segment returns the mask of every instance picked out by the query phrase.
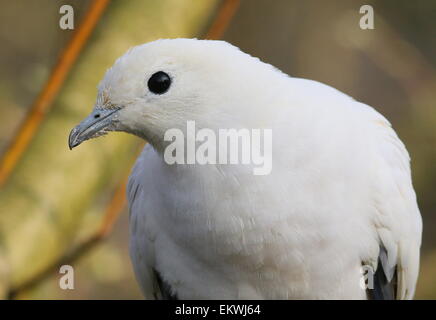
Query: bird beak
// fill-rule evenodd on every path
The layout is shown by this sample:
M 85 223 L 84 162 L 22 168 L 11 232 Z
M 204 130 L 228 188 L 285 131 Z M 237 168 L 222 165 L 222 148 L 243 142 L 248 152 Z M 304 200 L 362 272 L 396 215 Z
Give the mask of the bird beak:
M 108 109 L 96 109 L 86 118 L 78 125 L 71 130 L 69 137 L 69 146 L 70 150 L 82 143 L 82 142 L 102 135 L 107 133 L 107 131 L 111 131 L 114 129 L 113 125 L 118 113 L 119 108 L 112 108 Z

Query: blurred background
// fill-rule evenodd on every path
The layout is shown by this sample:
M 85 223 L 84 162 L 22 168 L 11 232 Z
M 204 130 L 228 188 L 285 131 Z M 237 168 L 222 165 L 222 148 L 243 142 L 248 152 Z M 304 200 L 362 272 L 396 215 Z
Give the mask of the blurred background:
M 96 95 L 96 86 L 108 67 L 131 46 L 161 38 L 190 37 L 224 39 L 293 76 L 317 80 L 328 84 L 374 107 L 389 119 L 411 154 L 413 178 L 424 223 L 421 269 L 416 299 L 436 299 L 436 293 L 436 2 L 432 0 L 332 0 L 328 1 L 316 0 L 201 0 L 72 0 L 64 1 L 42 0 L 0 0 L 0 222 L 0 298 L 23 299 L 138 299 L 142 297 L 133 275 L 128 253 L 128 214 L 125 206 L 124 187 L 125 180 L 142 144 L 139 139 L 122 133 L 112 134 L 110 138 L 91 141 L 70 153 L 67 144 L 68 133 L 92 108 Z M 68 263 L 75 268 L 74 290 L 62 290 L 59 286 L 59 266 Z M 360 7 L 366 4 L 373 6 L 375 15 L 375 30 L 363 30 L 359 28 Z M 66 3 L 74 8 L 74 30 L 64 30 L 59 27 L 60 7 Z

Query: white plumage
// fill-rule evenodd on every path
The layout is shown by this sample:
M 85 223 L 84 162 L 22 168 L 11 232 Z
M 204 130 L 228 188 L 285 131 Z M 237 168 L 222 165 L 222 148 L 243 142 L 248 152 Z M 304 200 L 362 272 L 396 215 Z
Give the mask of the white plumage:
M 421 236 L 421 219 L 411 180 L 408 153 L 386 119 L 372 108 L 328 86 L 315 81 L 293 78 L 224 42 L 187 39 L 157 41 L 134 48 L 118 60 L 108 72 L 100 85 L 98 102 L 95 110 L 109 110 L 108 106 L 119 108 L 110 125 L 102 131 L 117 130 L 133 133 L 149 141 L 134 167 L 128 184 L 131 230 L 131 256 L 136 275 L 146 298 L 175 296 L 181 299 L 366 299 L 370 293 L 361 286 L 361 265 L 371 265 L 379 276 L 387 277 L 387 283 L 377 285 L 394 290 L 397 298 L 408 299 L 413 297 L 418 273 Z M 177 127 L 184 132 L 187 120 L 194 120 L 198 127 L 216 130 L 223 128 L 271 128 L 273 133 L 272 173 L 264 176 L 252 175 L 251 165 L 167 165 L 162 155 L 165 145 L 163 137 L 166 130 Z M 156 71 L 164 71 L 172 77 L 171 87 L 164 94 L 154 95 L 147 87 L 147 79 Z

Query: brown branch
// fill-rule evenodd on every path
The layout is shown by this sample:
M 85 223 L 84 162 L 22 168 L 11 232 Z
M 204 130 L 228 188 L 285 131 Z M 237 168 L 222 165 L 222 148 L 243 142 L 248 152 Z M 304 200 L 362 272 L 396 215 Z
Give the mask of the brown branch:
M 79 259 L 109 234 L 122 211 L 124 210 L 126 203 L 125 188 L 128 177 L 128 173 L 119 184 L 111 200 L 106 207 L 101 226 L 93 235 L 73 249 L 67 254 L 63 256 L 50 265 L 40 273 L 35 276 L 21 285 L 11 289 L 9 293 L 9 299 L 14 299 L 19 293 L 30 289 L 36 286 L 42 281 L 46 279 L 59 270 L 59 267 L 65 264 L 70 264 Z M 237 9 L 240 1 L 238 0 L 224 0 L 219 9 L 218 13 L 205 37 L 207 39 L 216 39 L 221 38 L 227 28 Z M 141 143 L 139 148 L 141 151 L 145 144 Z
M 216 16 L 211 26 L 206 34 L 204 38 L 207 39 L 220 39 L 223 35 L 225 31 L 226 31 L 240 4 L 240 0 L 224 0 L 220 7 Z
M 28 280 L 24 283 L 10 290 L 8 296 L 9 299 L 14 299 L 21 292 L 29 290 L 33 288 L 41 282 L 49 277 L 53 274 L 59 271 L 60 266 L 70 264 L 78 260 L 88 252 L 111 232 L 119 214 L 125 207 L 126 203 L 125 190 L 127 179 L 127 175 L 116 189 L 109 203 L 106 208 L 103 218 L 103 220 L 97 232 L 92 235 L 69 252 L 61 257 L 45 268 L 42 272 L 37 274 L 32 278 Z
M 24 120 L 3 156 L 0 162 L 0 187 L 4 185 L 13 170 L 30 143 L 51 106 L 54 99 L 61 88 L 70 70 L 90 36 L 101 16 L 109 1 L 110 0 L 94 0 L 91 5 L 86 14 L 83 21 L 73 35 L 71 39 L 61 54 L 45 85 L 35 100 Z

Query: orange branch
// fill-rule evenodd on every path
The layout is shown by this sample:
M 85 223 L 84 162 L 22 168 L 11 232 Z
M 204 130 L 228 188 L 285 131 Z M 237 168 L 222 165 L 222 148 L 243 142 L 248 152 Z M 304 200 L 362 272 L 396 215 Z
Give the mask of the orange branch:
M 52 103 L 63 84 L 72 66 L 76 60 L 100 18 L 109 1 L 110 0 L 94 0 L 86 14 L 83 21 L 73 35 L 71 39 L 61 54 L 50 76 L 42 90 L 31 107 L 25 119 L 2 158 L 0 164 L 0 187 L 3 186 L 10 175 L 31 141 L 48 111 L 52 105 Z
M 20 293 L 31 289 L 50 276 L 59 270 L 60 266 L 70 264 L 79 259 L 88 252 L 111 232 L 112 228 L 115 223 L 120 212 L 124 209 L 126 203 L 125 190 L 125 186 L 128 178 L 125 178 L 115 191 L 111 200 L 106 208 L 103 220 L 97 232 L 91 235 L 91 236 L 75 247 L 69 252 L 57 259 L 42 271 L 22 284 L 10 289 L 8 296 L 8 299 L 15 299 Z
M 227 29 L 230 23 L 240 4 L 240 0 L 223 0 L 223 2 L 219 9 L 218 13 L 209 29 L 204 38 L 207 39 L 220 39 L 223 35 Z
M 97 233 L 99 236 L 99 238 L 103 238 L 111 232 L 114 225 L 119 215 L 123 210 L 126 204 L 126 186 L 128 178 L 128 175 L 126 175 L 118 186 L 114 193 L 112 198 L 106 207 L 103 221 Z

